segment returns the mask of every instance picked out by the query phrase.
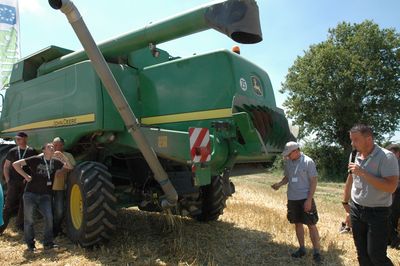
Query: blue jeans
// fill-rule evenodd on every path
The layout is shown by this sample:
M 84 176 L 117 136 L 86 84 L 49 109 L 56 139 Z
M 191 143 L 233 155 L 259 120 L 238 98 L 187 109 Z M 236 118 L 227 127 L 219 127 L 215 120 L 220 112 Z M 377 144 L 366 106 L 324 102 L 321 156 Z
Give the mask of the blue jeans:
M 63 219 L 64 213 L 64 197 L 65 191 L 63 190 L 53 190 L 53 220 L 54 224 L 53 225 L 53 229 L 54 235 L 57 235 L 61 230 L 61 224 Z
M 358 259 L 360 266 L 383 266 L 388 265 L 393 266 L 393 264 L 387 256 L 387 246 L 389 234 L 389 221 L 390 207 L 373 207 L 375 208 L 361 206 L 352 202 L 350 205 L 350 215 L 354 240 L 357 251 Z
M 34 237 L 35 239 L 34 230 L 34 214 L 35 210 L 39 210 L 43 217 L 45 223 L 44 230 L 44 236 L 43 245 L 48 246 L 53 244 L 53 225 L 52 202 L 52 198 L 50 194 L 40 194 L 28 192 L 25 192 L 23 196 L 24 206 L 24 239 L 27 245 L 31 246 L 35 244 Z

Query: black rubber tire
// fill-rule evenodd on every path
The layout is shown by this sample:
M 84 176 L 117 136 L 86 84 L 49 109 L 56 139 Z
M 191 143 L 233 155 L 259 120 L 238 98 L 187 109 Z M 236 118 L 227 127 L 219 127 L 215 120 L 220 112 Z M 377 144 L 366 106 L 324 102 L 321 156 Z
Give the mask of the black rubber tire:
M 67 235 L 73 242 L 83 247 L 90 247 L 103 244 L 111 238 L 116 228 L 116 223 L 117 213 L 115 209 L 115 205 L 117 200 L 114 194 L 114 185 L 112 184 L 111 175 L 108 171 L 107 167 L 102 164 L 95 162 L 87 161 L 76 166 L 69 176 L 67 183 L 67 210 L 66 215 L 67 219 Z M 71 197 L 71 193 L 76 196 L 79 195 L 81 200 L 75 200 Z M 76 222 L 76 217 L 80 217 L 79 222 Z
M 221 176 L 213 176 L 210 184 L 201 188 L 202 211 L 201 214 L 194 216 L 195 219 L 202 222 L 215 221 L 219 218 L 219 216 L 223 214 L 223 211 L 226 206 L 227 197 L 224 192 L 223 187 L 223 181 Z

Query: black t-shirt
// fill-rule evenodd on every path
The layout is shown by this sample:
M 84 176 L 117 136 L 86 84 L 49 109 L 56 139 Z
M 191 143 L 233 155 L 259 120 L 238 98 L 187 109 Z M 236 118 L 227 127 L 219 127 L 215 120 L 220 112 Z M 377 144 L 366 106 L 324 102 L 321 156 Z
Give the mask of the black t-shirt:
M 21 159 L 22 159 L 37 155 L 37 153 L 33 148 L 29 147 L 26 149 L 21 149 L 17 146 L 8 151 L 6 158 L 8 160 L 12 163 Z M 18 174 L 12 165 L 10 165 L 9 172 L 10 181 L 19 181 L 24 180 L 22 176 Z M 30 171 L 28 167 L 24 167 L 23 169 L 30 175 Z
M 26 164 L 30 168 L 32 180 L 28 182 L 26 188 L 26 192 L 30 192 L 40 194 L 52 194 L 52 186 L 54 179 L 55 172 L 63 167 L 64 165 L 62 162 L 56 159 L 48 160 L 45 161 L 43 154 L 39 156 L 35 156 L 25 159 Z M 48 179 L 48 175 L 50 175 L 50 182 Z

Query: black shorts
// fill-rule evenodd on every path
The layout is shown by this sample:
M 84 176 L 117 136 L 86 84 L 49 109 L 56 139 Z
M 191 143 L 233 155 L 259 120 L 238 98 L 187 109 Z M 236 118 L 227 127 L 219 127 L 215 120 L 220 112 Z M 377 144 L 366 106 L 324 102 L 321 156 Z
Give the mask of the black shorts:
M 304 202 L 307 200 L 305 199 L 301 200 L 288 200 L 287 209 L 288 210 L 287 214 L 287 218 L 291 224 L 300 223 L 308 225 L 315 225 L 318 221 L 319 220 L 317 211 L 314 199 L 312 200 L 312 204 L 310 212 L 304 212 Z

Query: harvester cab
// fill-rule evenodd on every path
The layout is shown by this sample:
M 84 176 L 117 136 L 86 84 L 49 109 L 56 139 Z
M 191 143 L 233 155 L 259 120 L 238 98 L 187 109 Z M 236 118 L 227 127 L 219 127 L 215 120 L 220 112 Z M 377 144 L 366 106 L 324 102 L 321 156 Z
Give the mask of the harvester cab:
M 65 13 L 85 50 L 75 52 L 59 47 L 51 46 L 21 60 L 14 65 L 0 120 L 0 138 L 11 138 L 18 131 L 23 130 L 29 133 L 31 146 L 37 148 L 57 135 L 66 140 L 65 148 L 74 155 L 79 163 L 69 175 L 67 183 L 67 233 L 70 239 L 83 246 L 92 246 L 110 239 L 115 228 L 118 207 L 137 206 L 142 210 L 159 212 L 167 208 L 176 214 L 189 216 L 200 221 L 216 220 L 223 212 L 227 198 L 235 191 L 229 178 L 232 167 L 239 163 L 262 163 L 272 161 L 282 150 L 285 142 L 293 138 L 282 110 L 276 107 L 272 86 L 266 72 L 240 55 L 228 50 L 219 50 L 184 58 L 170 56 L 167 52 L 157 48 L 158 44 L 208 29 L 214 29 L 241 43 L 250 44 L 262 41 L 257 4 L 254 0 L 229 0 L 208 4 L 96 45 L 76 7 L 70 0 L 49 0 L 50 6 Z M 10 147 L 0 147 L 0 152 L 5 153 Z

